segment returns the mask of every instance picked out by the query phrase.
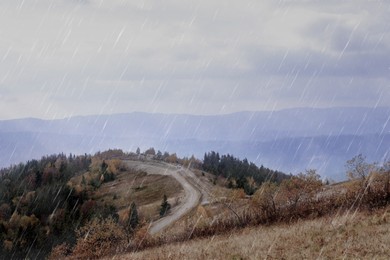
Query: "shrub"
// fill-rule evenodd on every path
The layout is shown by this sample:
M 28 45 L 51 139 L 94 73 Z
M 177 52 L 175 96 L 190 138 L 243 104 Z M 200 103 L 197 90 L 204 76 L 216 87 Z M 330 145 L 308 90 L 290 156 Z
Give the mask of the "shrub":
M 261 213 L 265 219 L 269 220 L 273 220 L 275 217 L 277 213 L 277 206 L 276 201 L 275 201 L 278 190 L 278 188 L 276 184 L 269 181 L 267 181 L 262 184 L 260 188 L 255 193 L 252 198 L 251 203 L 253 207 L 257 210 L 261 211 Z
M 132 242 L 134 250 L 138 250 L 146 248 L 152 246 L 156 243 L 153 238 L 148 232 L 148 226 L 146 225 L 139 229 L 135 232 Z
M 72 254 L 72 256 L 78 259 L 84 259 L 99 258 L 106 255 L 113 254 L 123 251 L 126 243 L 126 236 L 123 230 L 112 218 L 108 218 L 103 220 L 95 218 L 84 226 L 80 228 L 76 231 L 77 237 L 77 242 Z
M 89 185 L 91 185 L 94 189 L 98 189 L 101 185 L 101 184 L 100 180 L 93 178 L 95 179 L 91 179 L 91 182 L 90 180 Z
M 65 243 L 58 245 L 52 249 L 52 250 L 49 256 L 48 257 L 49 260 L 54 260 L 63 259 L 71 253 L 71 249 L 69 245 Z

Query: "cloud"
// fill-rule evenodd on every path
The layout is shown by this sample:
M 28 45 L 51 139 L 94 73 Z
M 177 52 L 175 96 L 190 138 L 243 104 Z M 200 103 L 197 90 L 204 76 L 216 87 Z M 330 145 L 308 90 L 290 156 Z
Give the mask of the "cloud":
M 124 0 L 103 1 L 99 0 L 50 0 L 25 1 L 5 0 L 0 3 L 0 23 L 5 25 L 0 32 L 0 91 L 7 91 L 7 96 L 15 101 L 13 107 L 0 115 L 5 118 L 33 116 L 38 117 L 64 117 L 70 114 L 87 114 L 141 111 L 160 111 L 170 113 L 198 113 L 207 114 L 233 112 L 241 110 L 277 109 L 294 106 L 375 105 L 386 105 L 386 99 L 389 95 L 390 56 L 390 30 L 387 15 L 390 5 L 382 1 L 376 2 L 361 0 L 353 1 L 229 1 L 215 0 L 204 2 L 169 0 L 163 2 L 150 0 L 136 2 Z M 2 103 L 0 109 L 7 109 Z

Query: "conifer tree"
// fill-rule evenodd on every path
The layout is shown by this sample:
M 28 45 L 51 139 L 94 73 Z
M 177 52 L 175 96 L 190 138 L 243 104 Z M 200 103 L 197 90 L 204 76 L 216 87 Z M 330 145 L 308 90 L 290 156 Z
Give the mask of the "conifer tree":
M 137 208 L 135 203 L 133 201 L 130 207 L 129 214 L 128 225 L 127 225 L 130 232 L 131 230 L 131 232 L 135 230 L 139 223 L 139 220 Z
M 161 203 L 160 213 L 160 217 L 162 217 L 166 215 L 169 210 L 170 210 L 171 206 L 168 202 L 167 197 L 168 196 L 164 195 L 162 205 Z
M 137 208 L 135 203 L 133 202 L 132 201 L 129 211 L 129 215 L 125 228 L 128 241 L 129 243 L 133 236 L 137 227 L 139 224 L 139 220 Z

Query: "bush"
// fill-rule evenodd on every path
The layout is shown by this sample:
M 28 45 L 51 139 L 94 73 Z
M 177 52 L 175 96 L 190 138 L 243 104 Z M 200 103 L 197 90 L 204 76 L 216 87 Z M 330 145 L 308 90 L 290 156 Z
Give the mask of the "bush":
M 91 185 L 94 189 L 98 189 L 101 185 L 101 184 L 100 180 L 96 179 L 91 179 L 91 182 L 90 180 L 89 185 Z
M 132 243 L 134 250 L 140 250 L 149 247 L 150 247 L 157 243 L 155 242 L 153 238 L 148 232 L 148 226 L 146 225 L 136 231 L 133 238 Z
M 56 260 L 65 258 L 65 257 L 71 253 L 71 250 L 69 245 L 65 243 L 58 245 L 52 249 L 52 250 L 49 256 L 48 257 L 49 260 Z
M 262 184 L 260 188 L 255 193 L 252 198 L 251 203 L 255 210 L 259 210 L 262 214 L 265 219 L 270 220 L 274 220 L 276 216 L 277 212 L 276 195 L 277 197 L 278 188 L 276 184 L 269 181 L 267 181 Z
M 108 218 L 103 220 L 95 218 L 84 226 L 76 231 L 77 237 L 77 242 L 72 254 L 76 259 L 93 259 L 102 257 L 111 254 L 116 254 L 124 250 L 126 243 L 126 236 L 123 230 L 112 218 Z

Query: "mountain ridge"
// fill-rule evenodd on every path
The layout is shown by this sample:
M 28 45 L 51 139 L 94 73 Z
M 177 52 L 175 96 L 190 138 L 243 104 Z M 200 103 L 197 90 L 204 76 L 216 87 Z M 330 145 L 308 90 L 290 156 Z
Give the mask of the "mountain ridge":
M 135 114 L 143 114 L 141 115 L 149 114 L 158 115 L 181 116 L 204 117 L 216 117 L 232 115 L 237 114 L 264 113 L 276 113 L 290 111 L 299 111 L 304 110 L 308 111 L 312 110 L 316 111 L 331 110 L 341 110 L 345 109 L 350 110 L 376 110 L 380 109 L 390 110 L 390 106 L 365 107 L 363 106 L 338 106 L 334 107 L 301 107 L 287 108 L 276 110 L 244 110 L 235 112 L 220 114 L 201 114 L 179 113 L 175 113 L 149 112 L 139 111 L 125 112 L 109 114 L 98 114 L 80 115 L 70 116 L 62 118 L 57 118 L 53 119 L 32 117 L 25 117 L 10 119 L 0 119 L 0 122 L 10 121 L 27 120 L 53 121 L 67 120 L 76 118 L 97 117 L 102 117 L 119 116 Z
M 332 144 L 334 151 L 343 150 L 338 155 L 344 162 L 359 153 L 364 153 L 370 160 L 379 161 L 389 158 L 390 137 L 390 107 L 365 108 L 361 107 L 342 108 L 302 108 L 286 109 L 278 111 L 240 112 L 222 115 L 190 115 L 136 112 L 109 115 L 77 116 L 64 119 L 47 120 L 30 118 L 0 121 L 0 167 L 6 166 L 52 153 L 69 153 L 78 154 L 91 153 L 111 148 L 118 148 L 128 151 L 134 151 L 138 147 L 145 149 L 154 146 L 157 150 L 176 152 L 183 156 L 195 155 L 201 158 L 204 152 L 212 150 L 247 158 L 257 163 L 283 171 L 296 173 L 312 166 L 322 168 L 321 175 L 339 179 L 343 168 L 340 161 L 332 155 L 332 150 L 327 149 L 328 144 Z M 322 158 L 323 162 L 314 165 L 315 158 Z M 322 165 L 332 165 L 332 167 L 322 167 Z M 333 161 L 338 166 L 333 167 Z

